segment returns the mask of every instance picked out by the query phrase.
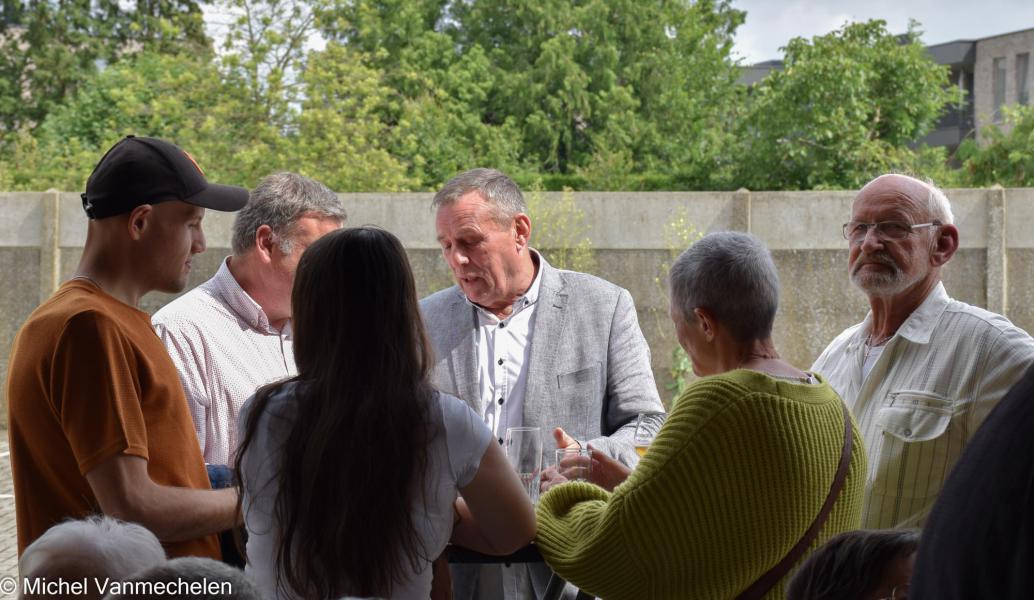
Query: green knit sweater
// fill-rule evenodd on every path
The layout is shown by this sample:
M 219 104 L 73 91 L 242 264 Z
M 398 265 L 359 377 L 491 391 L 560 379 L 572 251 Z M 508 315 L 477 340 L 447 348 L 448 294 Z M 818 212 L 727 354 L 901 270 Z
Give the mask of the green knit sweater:
M 826 498 L 838 466 L 844 438 L 843 415 L 840 398 L 824 380 L 817 384 L 794 383 L 744 369 L 700 379 L 686 390 L 638 467 L 612 494 L 585 482 L 568 483 L 551 489 L 539 502 L 537 543 L 545 560 L 559 575 L 590 594 L 609 600 L 628 598 L 732 599 L 785 556 L 813 521 Z M 865 450 L 855 427 L 851 468 L 841 494 L 812 549 L 837 533 L 859 528 L 866 466 Z M 784 598 L 785 577 L 765 598 Z

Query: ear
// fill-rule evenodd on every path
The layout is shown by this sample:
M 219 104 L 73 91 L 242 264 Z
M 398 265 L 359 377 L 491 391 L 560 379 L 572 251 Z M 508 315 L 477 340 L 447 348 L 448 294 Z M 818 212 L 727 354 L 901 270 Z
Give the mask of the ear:
M 945 224 L 937 228 L 936 237 L 930 259 L 932 266 L 938 267 L 943 265 L 949 261 L 957 250 L 959 246 L 959 233 L 957 227 L 951 224 Z
M 266 264 L 271 261 L 274 250 L 277 246 L 277 237 L 270 226 L 263 224 L 256 229 L 255 236 L 255 248 L 258 255 Z
M 695 308 L 694 311 L 698 324 L 706 339 L 709 343 L 717 337 L 718 331 L 718 323 L 710 313 L 706 309 L 700 308 Z
M 531 222 L 529 217 L 523 213 L 519 213 L 515 216 L 514 224 L 517 246 L 517 250 L 520 251 L 528 247 L 530 241 L 531 227 Z
M 150 204 L 144 204 L 136 207 L 129 213 L 126 222 L 127 229 L 131 240 L 136 241 L 140 240 L 151 226 L 154 215 L 154 207 Z

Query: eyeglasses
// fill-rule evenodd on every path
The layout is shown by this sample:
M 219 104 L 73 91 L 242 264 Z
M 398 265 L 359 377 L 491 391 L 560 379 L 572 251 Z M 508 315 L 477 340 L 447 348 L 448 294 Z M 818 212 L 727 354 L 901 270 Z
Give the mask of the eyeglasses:
M 851 243 L 862 243 L 870 229 L 874 229 L 878 239 L 899 241 L 905 238 L 917 229 L 928 227 L 938 227 L 943 224 L 937 219 L 931 222 L 913 225 L 899 221 L 887 221 L 872 223 L 853 221 L 843 224 L 842 229 L 843 237 Z

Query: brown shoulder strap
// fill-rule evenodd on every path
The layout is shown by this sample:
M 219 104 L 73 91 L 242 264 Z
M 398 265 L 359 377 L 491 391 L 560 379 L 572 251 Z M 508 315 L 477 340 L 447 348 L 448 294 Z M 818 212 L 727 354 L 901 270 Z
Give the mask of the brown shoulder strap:
M 786 554 L 782 560 L 756 580 L 753 584 L 738 596 L 736 600 L 757 600 L 766 595 L 789 571 L 800 559 L 815 539 L 825 523 L 834 505 L 845 482 L 850 466 L 853 442 L 853 433 L 848 407 L 841 401 L 844 418 L 844 441 L 839 465 L 827 497 L 816 518 L 794 547 Z

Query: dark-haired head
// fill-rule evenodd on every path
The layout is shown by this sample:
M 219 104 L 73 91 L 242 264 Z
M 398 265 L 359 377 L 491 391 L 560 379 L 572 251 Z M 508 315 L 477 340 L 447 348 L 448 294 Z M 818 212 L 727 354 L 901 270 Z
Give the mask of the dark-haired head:
M 406 567 L 425 560 L 409 513 L 420 492 L 428 437 L 427 403 L 432 391 L 427 381 L 430 353 L 419 312 L 412 273 L 404 248 L 395 236 L 379 228 L 365 227 L 332 231 L 309 246 L 299 262 L 292 294 L 294 349 L 297 371 L 296 417 L 279 461 L 274 519 L 281 538 L 277 560 L 279 585 L 303 597 L 388 596 Z M 275 384 L 257 392 L 238 455 L 238 479 L 246 487 L 241 467 L 269 398 L 282 384 Z
M 354 372 L 368 382 L 370 373 L 387 370 L 396 376 L 418 382 L 425 380 L 429 366 L 429 352 L 419 311 L 412 272 L 403 246 L 393 234 L 373 226 L 346 229 L 324 236 L 309 247 L 299 263 L 292 295 L 292 303 L 295 359 L 301 379 L 315 379 L 328 369 L 347 365 L 360 368 Z M 391 348 L 370 348 L 374 344 Z
M 857 530 L 840 534 L 832 538 L 812 554 L 801 566 L 787 586 L 787 600 L 864 600 L 893 597 L 905 597 L 911 575 L 913 556 L 919 544 L 919 530 Z

